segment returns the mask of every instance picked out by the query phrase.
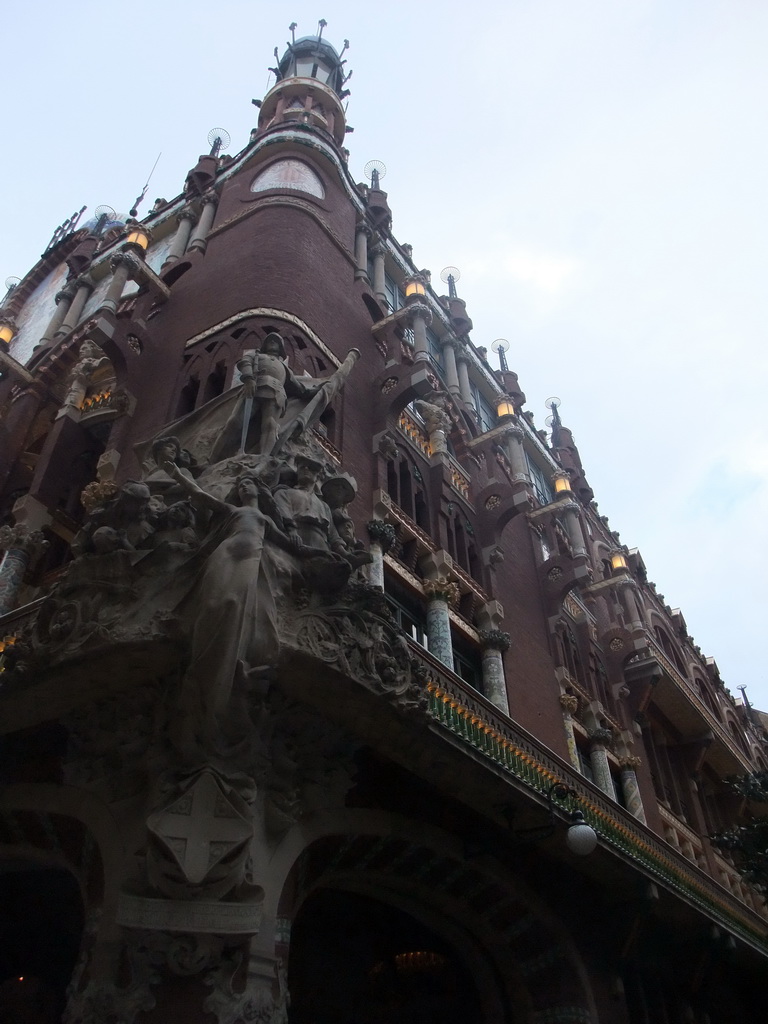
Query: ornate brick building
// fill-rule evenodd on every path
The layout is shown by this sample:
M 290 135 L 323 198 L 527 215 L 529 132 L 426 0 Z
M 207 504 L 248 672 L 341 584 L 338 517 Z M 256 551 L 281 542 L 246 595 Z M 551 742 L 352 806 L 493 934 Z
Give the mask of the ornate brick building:
M 355 183 L 345 162 L 344 59 L 320 37 L 296 40 L 283 57 L 247 145 L 235 156 L 223 155 L 220 137 L 188 174 L 181 194 L 140 220 L 102 211 L 83 226 L 67 223 L 29 274 L 4 299 L 1 324 L 0 545 L 1 730 L 0 877 L 3 932 L 1 1021 L 379 1024 L 740 1022 L 759 1019 L 767 950 L 764 906 L 706 836 L 745 813 L 723 780 L 768 764 L 764 725 L 734 700 L 647 576 L 641 554 L 622 546 L 597 509 L 573 438 L 554 405 L 551 435 L 534 429 L 515 372 L 490 368 L 450 273 L 444 294 L 391 233 L 390 208 L 375 165 L 368 184 Z

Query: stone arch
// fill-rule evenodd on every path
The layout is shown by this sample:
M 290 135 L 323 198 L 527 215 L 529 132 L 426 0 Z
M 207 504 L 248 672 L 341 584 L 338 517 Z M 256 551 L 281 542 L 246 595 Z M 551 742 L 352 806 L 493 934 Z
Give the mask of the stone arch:
M 91 794 L 69 787 L 46 784 L 20 784 L 7 785 L 0 793 L 0 871 L 6 865 L 32 872 L 45 871 L 49 880 L 56 874 L 69 876 L 79 893 L 82 915 L 77 924 L 79 935 L 79 952 L 76 937 L 73 949 L 72 984 L 76 986 L 86 961 L 92 957 L 95 944 L 107 950 L 117 937 L 115 918 L 121 869 L 124 853 L 122 840 L 117 824 L 108 808 Z M 0 997 L 0 1002 L 14 999 L 14 992 L 4 990 Z M 58 997 L 63 998 L 63 988 Z
M 483 1024 L 533 1024 L 538 1021 L 561 1019 L 588 1024 L 597 1020 L 592 994 L 583 963 L 566 929 L 545 906 L 500 863 L 487 858 L 473 862 L 467 859 L 461 840 L 445 832 L 401 816 L 378 811 L 344 810 L 321 816 L 294 828 L 285 837 L 272 858 L 272 886 L 265 905 L 265 918 L 275 922 L 278 935 L 286 936 L 291 923 L 310 894 L 324 888 L 361 893 L 400 909 L 446 937 L 475 976 L 483 1008 Z

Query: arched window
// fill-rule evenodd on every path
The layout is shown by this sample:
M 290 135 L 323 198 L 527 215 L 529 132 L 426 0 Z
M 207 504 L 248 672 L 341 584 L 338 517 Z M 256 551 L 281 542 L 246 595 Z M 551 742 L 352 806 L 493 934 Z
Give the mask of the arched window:
M 410 517 L 422 530 L 429 533 L 429 515 L 422 473 L 400 449 L 398 457 L 387 464 L 387 491 L 392 499 L 406 515 Z

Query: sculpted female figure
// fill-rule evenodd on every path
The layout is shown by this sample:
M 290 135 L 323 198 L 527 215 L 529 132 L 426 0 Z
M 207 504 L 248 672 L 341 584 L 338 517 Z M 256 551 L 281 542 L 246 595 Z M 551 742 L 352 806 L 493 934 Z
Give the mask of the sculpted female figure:
M 190 760 L 219 751 L 233 742 L 231 715 L 227 715 L 234 685 L 247 686 L 248 681 L 275 663 L 278 652 L 275 599 L 277 566 L 268 542 L 276 539 L 288 544 L 274 520 L 261 510 L 260 503 L 271 510 L 271 494 L 261 478 L 275 469 L 271 459 L 261 468 L 241 474 L 228 501 L 222 501 L 202 489 L 173 463 L 167 462 L 161 467 L 197 501 L 214 513 L 211 532 L 201 548 L 205 561 L 198 576 L 177 610 L 188 625 L 191 643 L 190 660 L 182 684 L 178 709 L 171 730 L 172 741 L 179 752 Z

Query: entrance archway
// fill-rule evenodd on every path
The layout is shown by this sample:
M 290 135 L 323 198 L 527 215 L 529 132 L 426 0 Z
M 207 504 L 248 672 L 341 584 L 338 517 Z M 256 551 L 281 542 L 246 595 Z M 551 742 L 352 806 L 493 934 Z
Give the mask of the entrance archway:
M 0 866 L 0 1024 L 59 1024 L 64 1007 L 66 990 L 80 949 L 84 920 L 80 887 L 71 872 L 57 868 L 45 868 L 22 862 L 6 862 Z
M 482 1024 L 478 996 L 470 973 L 457 953 L 445 939 L 403 911 L 361 894 L 324 888 L 310 896 L 302 906 L 292 929 L 288 978 L 291 997 L 290 1024 Z

